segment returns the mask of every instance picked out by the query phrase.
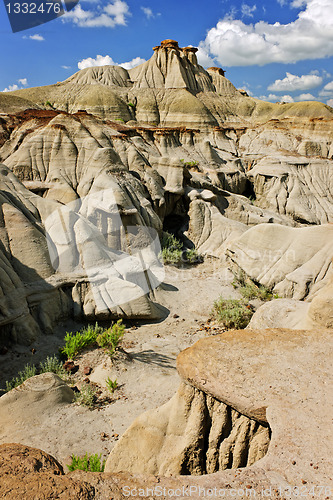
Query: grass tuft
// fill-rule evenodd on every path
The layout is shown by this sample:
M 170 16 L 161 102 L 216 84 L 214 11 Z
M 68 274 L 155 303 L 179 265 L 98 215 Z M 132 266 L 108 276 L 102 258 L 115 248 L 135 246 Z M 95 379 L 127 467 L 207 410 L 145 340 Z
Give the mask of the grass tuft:
M 40 363 L 39 373 L 45 373 L 49 372 L 54 373 L 60 377 L 64 377 L 67 375 L 65 370 L 64 370 L 62 362 L 55 355 L 52 357 L 47 357 L 45 361 Z
M 101 461 L 101 455 L 95 454 L 88 455 L 87 452 L 84 457 L 80 457 L 73 454 L 71 458 L 72 460 L 71 464 L 67 466 L 70 471 L 78 470 L 94 472 L 104 472 L 105 464 L 106 460 Z
M 109 390 L 109 391 L 113 393 L 118 387 L 118 383 L 116 378 L 114 381 L 108 377 L 106 380 L 107 387 Z
M 84 406 L 86 406 L 91 409 L 94 407 L 94 403 L 96 402 L 96 392 L 93 388 L 88 385 L 86 385 L 82 387 L 80 392 L 75 393 L 74 402 Z

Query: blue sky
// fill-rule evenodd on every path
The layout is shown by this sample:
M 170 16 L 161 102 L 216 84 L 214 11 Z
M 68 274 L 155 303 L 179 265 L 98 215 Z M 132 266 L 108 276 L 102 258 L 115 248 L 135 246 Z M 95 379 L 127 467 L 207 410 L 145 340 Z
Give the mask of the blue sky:
M 333 105 L 333 0 L 190 0 L 153 1 L 149 0 L 81 0 L 74 10 L 59 18 L 39 27 L 12 34 L 3 2 L 0 3 L 0 33 L 1 55 L 0 90 L 21 88 L 51 84 L 65 79 L 79 69 L 98 64 L 121 64 L 128 68 L 152 57 L 152 47 L 168 37 L 177 40 L 181 46 L 193 45 L 199 47 L 198 60 L 204 66 L 222 66 L 226 71 L 226 76 L 239 88 L 244 88 L 253 96 L 272 101 L 318 100 Z

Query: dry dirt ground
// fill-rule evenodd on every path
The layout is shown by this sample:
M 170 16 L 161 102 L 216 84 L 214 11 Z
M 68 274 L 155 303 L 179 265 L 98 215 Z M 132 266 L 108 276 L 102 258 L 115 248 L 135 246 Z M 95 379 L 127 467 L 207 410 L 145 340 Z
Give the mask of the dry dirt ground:
M 205 262 L 194 267 L 183 269 L 167 266 L 164 283 L 156 293 L 156 301 L 164 307 L 165 318 L 159 322 L 144 323 L 128 322 L 122 345 L 125 352 L 121 352 L 111 360 L 109 355 L 102 349 L 93 349 L 77 357 L 75 363 L 80 367 L 73 380 L 80 389 L 84 380 L 101 392 L 100 397 L 106 396 L 108 401 L 99 407 L 91 409 L 75 403 L 57 406 L 57 410 L 44 418 L 42 427 L 37 425 L 35 429 L 28 428 L 24 444 L 39 448 L 56 457 L 62 464 L 69 463 L 71 454 L 100 453 L 106 458 L 115 443 L 136 417 L 145 411 L 161 405 L 168 401 L 176 391 L 180 380 L 176 370 L 176 358 L 179 352 L 208 334 L 220 333 L 221 329 L 212 323 L 207 323 L 214 302 L 221 294 L 226 298 L 238 298 L 237 293 L 231 284 L 233 277 L 230 271 L 218 259 L 207 258 Z M 7 354 L 1 356 L 1 387 L 28 363 L 38 363 L 49 355 L 53 355 L 63 343 L 64 331 L 74 331 L 81 327 L 72 321 L 58 326 L 53 335 L 41 337 L 30 347 L 16 346 L 11 348 Z M 113 380 L 117 379 L 118 387 L 112 394 L 107 390 L 105 380 L 109 377 Z M 88 377 L 83 373 L 84 367 L 89 367 L 93 370 Z

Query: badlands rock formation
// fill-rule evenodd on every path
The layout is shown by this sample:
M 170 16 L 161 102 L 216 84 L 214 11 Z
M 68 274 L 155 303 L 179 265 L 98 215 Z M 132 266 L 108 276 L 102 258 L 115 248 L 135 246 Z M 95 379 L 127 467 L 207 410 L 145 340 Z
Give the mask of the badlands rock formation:
M 258 498 L 265 497 L 262 488 L 269 489 L 271 498 L 288 497 L 288 488 L 295 485 L 305 488 L 331 487 L 332 450 L 329 384 L 331 380 L 332 318 L 333 196 L 333 109 L 320 103 L 273 104 L 259 101 L 236 89 L 219 67 L 206 70 L 197 64 L 195 47 L 180 48 L 176 41 L 166 40 L 154 49 L 152 59 L 129 71 L 115 66 L 88 68 L 55 85 L 0 94 L 0 347 L 15 342 L 28 344 L 39 335 L 51 332 L 62 317 L 93 321 L 119 318 L 156 319 L 165 314 L 154 293 L 164 279 L 159 240 L 163 230 L 174 233 L 186 247 L 214 257 L 217 266 L 226 264 L 245 273 L 280 297 L 256 311 L 249 329 L 204 339 L 179 355 L 178 370 L 183 382 L 172 401 L 138 418 L 125 433 L 107 461 L 107 474 L 73 473 L 65 477 L 58 463 L 43 452 L 18 445 L 3 445 L 0 451 L 1 496 L 7 498 L 71 497 L 84 498 L 123 498 L 123 486 L 149 487 L 153 484 L 173 488 L 192 486 L 227 490 L 234 488 L 256 489 Z M 2 432 L 16 440 L 55 408 L 72 401 L 73 392 L 54 375 L 42 375 L 0 398 Z M 330 497 L 326 489 L 313 496 Z M 173 477 L 154 477 L 146 474 L 165 474 Z
M 330 430 L 332 397 L 328 385 L 332 380 L 332 370 L 330 360 L 332 353 L 332 330 L 297 330 L 277 329 L 233 331 L 201 340 L 180 354 L 177 361 L 178 371 L 184 381 L 173 399 L 163 407 L 151 411 L 139 417 L 125 433 L 110 455 L 105 468 L 108 472 L 124 471 L 170 475 L 179 474 L 198 474 L 220 471 L 212 476 L 205 476 L 214 485 L 222 485 L 229 475 L 220 469 L 245 466 L 243 470 L 238 469 L 238 479 L 254 488 L 264 477 L 275 492 L 280 492 L 280 499 L 289 487 L 307 485 L 308 489 L 321 483 L 333 487 L 331 475 L 333 442 Z M 186 484 L 197 484 L 191 479 L 186 479 Z M 198 483 L 203 483 L 205 479 L 201 478 Z
M 282 297 L 308 300 L 325 282 L 332 256 L 333 238 L 331 226 L 333 219 L 332 149 L 333 139 L 333 109 L 320 103 L 272 104 L 254 99 L 237 90 L 218 67 L 205 69 L 198 65 L 195 47 L 180 48 L 174 40 L 166 40 L 157 46 L 151 59 L 130 71 L 114 66 L 88 68 L 55 85 L 22 90 L 0 96 L 0 148 L 2 199 L 2 304 L 1 311 L 2 337 L 28 342 L 42 331 L 51 331 L 55 321 L 62 317 L 105 319 L 117 317 L 158 318 L 161 313 L 151 292 L 163 281 L 163 270 L 158 260 L 158 237 L 163 229 L 175 233 L 187 247 L 196 247 L 200 252 L 222 258 L 226 255 L 254 279 L 271 288 Z

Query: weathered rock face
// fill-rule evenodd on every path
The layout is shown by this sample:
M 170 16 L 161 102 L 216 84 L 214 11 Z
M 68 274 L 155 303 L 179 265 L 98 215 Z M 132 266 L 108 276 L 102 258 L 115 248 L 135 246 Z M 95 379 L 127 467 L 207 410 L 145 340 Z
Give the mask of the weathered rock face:
M 330 224 L 319 226 L 300 228 L 294 228 L 273 224 L 261 224 L 250 229 L 228 244 L 227 254 L 231 260 L 244 270 L 252 278 L 270 288 L 281 297 L 287 297 L 302 300 L 315 292 L 327 282 L 330 269 L 332 268 L 333 228 Z
M 330 432 L 331 413 L 326 386 L 332 379 L 332 369 L 329 357 L 332 353 L 332 330 L 305 330 L 270 329 L 234 331 L 201 340 L 181 353 L 177 360 L 178 372 L 185 381 L 171 401 L 164 406 L 146 413 L 139 417 L 125 433 L 108 459 L 107 470 L 129 470 L 133 472 L 159 471 L 164 474 L 213 472 L 218 464 L 232 463 L 237 467 L 248 464 L 242 471 L 238 469 L 239 480 L 252 482 L 266 477 L 271 487 L 282 491 L 290 485 L 299 486 L 306 484 L 310 487 L 321 481 L 331 487 L 332 450 L 333 444 Z M 209 480 L 222 484 L 228 476 L 226 471 L 221 471 Z M 269 439 L 267 427 L 260 427 L 258 423 L 269 424 L 272 431 L 272 438 L 265 456 Z M 209 431 L 205 440 L 205 426 Z M 225 416 L 229 411 L 229 420 Z M 256 428 L 257 432 L 249 432 Z
M 226 405 L 189 385 L 183 383 L 173 398 L 163 406 L 140 416 L 125 433 L 110 455 L 106 464 L 106 472 L 115 472 L 128 471 L 132 473 L 158 474 L 167 476 L 174 475 L 193 475 L 208 474 L 229 468 L 236 468 L 251 465 L 266 454 L 270 438 L 269 427 L 260 425 L 258 421 L 249 419 Z
M 252 179 L 257 204 L 262 208 L 269 209 L 282 215 L 290 215 L 295 221 L 311 224 L 324 224 L 333 221 L 333 181 L 331 173 L 332 167 L 332 161 L 321 159 L 298 158 L 296 165 L 295 158 L 281 158 L 264 158 L 257 163 L 255 167 L 248 172 L 248 176 Z

